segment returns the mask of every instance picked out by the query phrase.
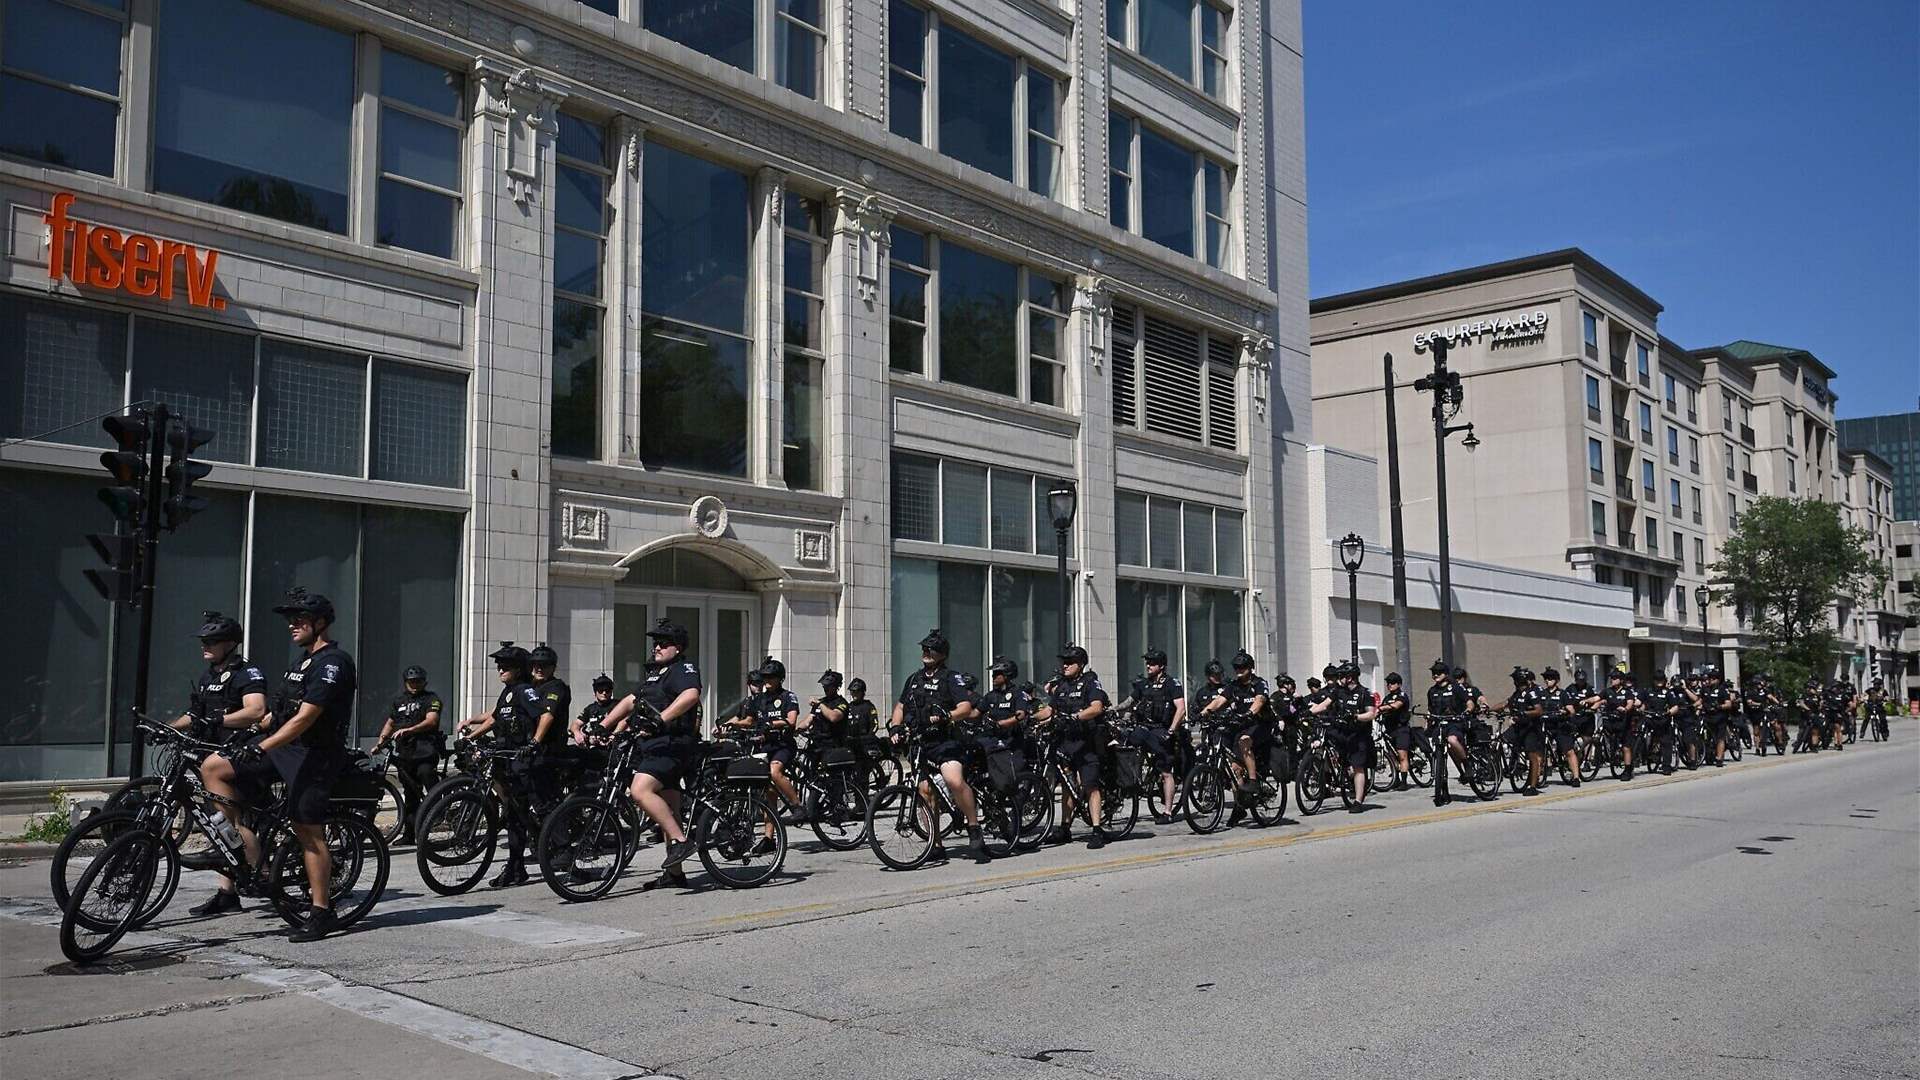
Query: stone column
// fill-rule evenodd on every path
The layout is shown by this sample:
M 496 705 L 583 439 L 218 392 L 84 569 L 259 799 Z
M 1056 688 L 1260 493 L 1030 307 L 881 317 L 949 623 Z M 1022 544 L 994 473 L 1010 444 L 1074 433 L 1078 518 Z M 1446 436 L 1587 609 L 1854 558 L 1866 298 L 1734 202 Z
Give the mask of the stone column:
M 475 306 L 473 399 L 475 442 L 472 454 L 473 508 L 467 519 L 467 585 L 471 615 L 464 663 L 469 702 L 491 699 L 492 669 L 485 657 L 497 639 L 535 642 L 547 636 L 547 564 L 550 528 L 549 421 L 553 209 L 550 202 L 557 109 L 566 92 L 527 69 L 512 70 L 483 58 L 473 66 L 478 102 L 469 132 L 467 241 L 470 263 L 482 276 Z
M 1279 621 L 1284 616 L 1278 607 L 1281 550 L 1276 531 L 1276 475 L 1272 424 L 1270 418 L 1272 340 L 1259 332 L 1242 337 L 1235 391 L 1241 403 L 1238 438 L 1249 454 L 1245 523 L 1250 589 L 1247 632 L 1249 651 L 1253 652 L 1262 671 L 1277 673 L 1286 669 L 1285 628 Z
M 758 446 L 757 463 L 749 463 L 749 480 L 771 486 L 784 488 L 784 259 L 783 224 L 785 173 L 773 168 L 761 168 L 754 176 L 755 240 L 752 246 L 754 277 L 751 310 L 758 313 L 759 325 L 757 359 L 749 368 L 749 430 L 758 434 L 750 441 L 750 456 Z
M 891 580 L 889 360 L 887 335 L 889 232 L 895 207 L 878 195 L 856 189 L 840 189 L 833 197 L 832 233 L 825 274 L 828 479 L 829 490 L 843 499 L 836 554 L 841 587 L 834 660 L 843 672 L 864 677 L 876 701 L 895 683 L 890 666 Z
M 602 371 L 604 450 L 616 464 L 640 465 L 641 321 L 641 292 L 640 269 L 643 212 L 641 174 L 647 127 L 643 122 L 625 115 L 616 117 L 609 129 L 614 148 L 609 193 L 611 216 L 604 270 L 606 275 L 607 325 L 604 337 L 607 358 Z
M 1110 358 L 1112 295 L 1107 283 L 1095 274 L 1076 277 L 1067 351 L 1068 408 L 1082 420 L 1076 443 L 1078 500 L 1069 553 L 1079 562 L 1070 591 L 1073 601 L 1072 631 L 1078 644 L 1088 650 L 1094 670 L 1108 673 L 1107 687 L 1117 698 L 1135 660 L 1117 656 L 1117 554 L 1112 524 L 1116 511 L 1116 455 L 1113 433 Z

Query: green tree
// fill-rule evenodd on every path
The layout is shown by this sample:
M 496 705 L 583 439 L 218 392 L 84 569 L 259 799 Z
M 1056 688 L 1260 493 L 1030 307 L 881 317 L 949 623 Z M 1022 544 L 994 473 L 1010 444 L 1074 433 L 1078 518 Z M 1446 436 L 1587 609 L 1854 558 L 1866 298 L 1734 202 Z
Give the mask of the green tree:
M 1831 614 L 1836 605 L 1851 605 L 1878 594 L 1887 586 L 1888 569 L 1872 552 L 1873 534 L 1845 523 L 1836 505 L 1816 500 L 1761 497 L 1743 517 L 1710 569 L 1718 580 L 1713 602 L 1745 611 L 1765 643 L 1742 667 L 1765 672 L 1785 686 L 1797 686 L 1809 675 L 1829 673 L 1836 643 Z

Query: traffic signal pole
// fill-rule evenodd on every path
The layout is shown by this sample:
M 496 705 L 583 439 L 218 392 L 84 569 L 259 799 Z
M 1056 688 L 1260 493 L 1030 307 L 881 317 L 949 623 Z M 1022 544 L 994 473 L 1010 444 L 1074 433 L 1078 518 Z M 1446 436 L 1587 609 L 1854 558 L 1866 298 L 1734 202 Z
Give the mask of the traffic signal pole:
M 162 498 L 165 482 L 164 473 L 166 442 L 170 413 L 165 404 L 154 406 L 149 441 L 148 466 L 139 532 L 141 554 L 136 594 L 139 617 L 132 709 L 135 719 L 130 732 L 128 777 L 136 780 L 144 773 L 144 733 L 137 718 L 145 715 L 148 705 L 158 542 Z

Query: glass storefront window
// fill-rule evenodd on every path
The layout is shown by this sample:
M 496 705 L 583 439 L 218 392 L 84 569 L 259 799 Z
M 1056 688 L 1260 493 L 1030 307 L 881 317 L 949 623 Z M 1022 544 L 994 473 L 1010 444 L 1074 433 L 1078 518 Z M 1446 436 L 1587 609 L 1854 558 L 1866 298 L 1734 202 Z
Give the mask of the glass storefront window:
M 975 547 L 986 547 L 987 489 L 987 472 L 985 468 L 946 460 L 942 463 L 943 487 L 941 502 L 943 522 L 942 543 Z
M 1181 586 L 1121 580 L 1118 589 L 1118 621 L 1119 657 L 1123 670 L 1115 675 L 1129 675 L 1144 665 L 1140 658 L 1148 647 L 1162 648 L 1168 653 L 1170 670 L 1177 672 L 1185 670 L 1182 630 Z
M 373 437 L 370 472 L 371 478 L 457 488 L 465 484 L 466 376 L 376 359 L 373 368 Z
M 896 684 L 921 665 L 918 642 L 932 626 L 942 627 L 952 644 L 949 666 L 960 671 L 981 672 L 988 657 L 986 636 L 985 595 L 988 568 L 984 565 L 898 557 L 892 559 L 893 618 L 892 623 L 893 663 Z M 887 688 L 869 687 L 875 699 L 890 705 L 898 685 Z
M 1034 521 L 1032 516 L 1035 505 L 1032 489 L 1034 480 L 1029 474 L 995 468 L 991 482 L 991 545 L 994 549 L 1029 552 L 1034 550 Z
M 141 318 L 135 328 L 132 399 L 164 403 L 195 427 L 215 433 L 213 439 L 198 455 L 209 460 L 246 464 L 249 456 L 255 345 L 254 336 L 218 330 L 198 324 Z
M 348 225 L 355 77 L 354 36 L 241 0 L 168 0 L 159 7 L 154 36 L 156 74 L 153 149 L 153 189 L 325 231 L 344 233 Z
M 362 434 L 367 359 L 274 339 L 263 339 L 261 348 L 259 426 L 255 463 L 260 466 L 355 476 L 361 475 L 364 442 Z
M 107 446 L 109 441 L 94 418 L 123 403 L 127 316 L 70 303 L 32 299 L 13 293 L 0 294 L 0 342 L 12 343 L 0 351 L 0 438 L 39 438 L 72 445 Z
M 1060 583 L 1056 573 L 1016 569 L 996 566 L 991 569 L 992 590 L 991 603 L 992 615 L 990 655 L 1005 655 L 1020 665 L 1023 677 L 1041 681 L 1057 662 L 1059 613 L 1061 608 Z M 1069 596 L 1069 626 L 1072 625 Z
M 362 517 L 363 575 L 358 590 L 379 617 L 363 620 L 358 654 L 359 698 L 355 726 L 361 739 L 377 737 L 390 698 L 401 689 L 401 672 L 410 664 L 420 664 L 429 671 L 430 685 L 446 696 L 458 688 L 457 619 L 450 617 L 459 610 L 458 588 L 462 526 L 462 515 L 369 505 Z M 449 731 L 454 718 L 448 710 L 442 718 Z
M 271 610 L 295 584 L 328 597 L 334 604 L 337 616 L 333 635 L 351 651 L 361 624 L 358 607 L 359 535 L 358 507 L 351 503 L 301 499 L 263 494 L 256 496 L 250 608 L 248 615 L 248 641 L 254 657 L 270 673 L 283 671 L 295 658 L 285 619 Z

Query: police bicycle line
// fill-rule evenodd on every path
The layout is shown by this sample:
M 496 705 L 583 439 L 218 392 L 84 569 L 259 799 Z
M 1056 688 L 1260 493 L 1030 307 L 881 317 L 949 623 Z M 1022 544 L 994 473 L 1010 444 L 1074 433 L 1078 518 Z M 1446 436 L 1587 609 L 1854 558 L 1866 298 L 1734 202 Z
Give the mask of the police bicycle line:
M 61 948 L 78 963 L 103 957 L 124 934 L 153 922 L 175 895 L 183 862 L 222 873 L 224 885 L 195 915 L 237 909 L 239 895 L 262 896 L 303 941 L 352 927 L 382 898 L 395 832 L 408 835 L 423 884 L 443 897 L 474 889 L 509 841 L 500 887 L 523 883 L 529 847 L 550 890 L 570 903 L 603 899 L 647 846 L 666 849 L 661 874 L 642 888 L 689 884 L 681 865 L 696 854 L 711 883 L 749 889 L 779 877 L 789 852 L 788 826 L 806 823 L 827 851 L 869 848 L 886 868 L 910 871 L 944 859 L 951 839 L 982 863 L 1069 841 L 1076 820 L 1087 828 L 1089 849 L 1132 834 L 1144 808 L 1158 825 L 1183 820 L 1194 833 L 1283 824 L 1290 792 L 1302 815 L 1318 814 L 1333 792 L 1354 813 L 1379 791 L 1429 787 L 1437 757 L 1480 799 L 1494 799 L 1501 783 L 1537 794 L 1551 743 L 1563 783 L 1576 787 L 1606 764 L 1625 780 L 1637 761 L 1663 772 L 1741 753 L 1748 726 L 1729 719 L 1750 704 L 1761 711 L 1754 740 L 1770 743 L 1777 698 L 1726 691 L 1713 672 L 1641 694 L 1617 671 L 1604 692 L 1515 669 L 1515 694 L 1495 708 L 1460 673 L 1436 664 L 1423 729 L 1396 675 L 1376 703 L 1351 665 L 1329 665 L 1301 696 L 1286 675 L 1270 690 L 1244 651 L 1233 657 L 1233 678 L 1215 661 L 1189 702 L 1157 649 L 1125 701 L 1110 704 L 1082 649 L 1069 644 L 1044 690 L 1019 681 L 1017 665 L 996 657 L 989 689 L 946 667 L 947 641 L 937 629 L 921 642 L 923 669 L 908 678 L 885 728 L 848 721 L 877 715 L 854 679 L 855 700 L 839 696 L 840 675 L 828 671 L 805 723 L 775 659 L 755 672 L 756 691 L 700 740 L 698 670 L 683 657 L 685 630 L 661 620 L 646 683 L 615 703 L 604 675 L 563 748 L 550 739 L 568 699 L 551 650 L 504 645 L 493 655 L 504 687 L 494 710 L 461 724 L 450 775 L 405 801 L 414 811 L 377 826 L 397 798 L 385 776 L 395 720 L 415 718 L 399 704 L 374 753 L 339 771 L 317 804 L 300 762 L 272 762 L 279 781 L 237 798 L 234 761 L 262 776 L 258 744 L 228 745 L 140 716 L 161 764 L 155 776 L 128 784 L 72 834 L 53 859 L 51 890 L 62 911 Z M 306 625 L 310 656 L 326 650 L 323 600 L 295 592 L 284 613 Z M 275 720 L 308 715 L 321 692 L 283 695 Z M 1814 729 L 1844 744 L 1842 725 L 1823 690 Z M 425 701 L 424 672 L 411 668 L 405 700 Z M 214 619 L 208 627 L 237 641 L 237 624 Z

